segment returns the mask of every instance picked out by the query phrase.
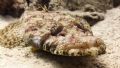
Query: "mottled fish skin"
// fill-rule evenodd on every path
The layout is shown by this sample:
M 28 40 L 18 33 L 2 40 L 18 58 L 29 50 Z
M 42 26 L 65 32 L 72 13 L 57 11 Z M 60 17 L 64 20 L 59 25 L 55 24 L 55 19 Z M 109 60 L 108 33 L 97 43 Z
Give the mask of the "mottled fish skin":
M 5 28 L 6 29 L 1 30 L 0 35 L 0 43 L 5 45 L 3 46 L 11 48 L 19 45 L 24 46 L 31 46 L 36 50 L 40 49 L 51 53 L 56 55 L 69 56 L 96 56 L 102 54 L 106 53 L 105 52 L 106 47 L 104 43 L 101 39 L 94 36 L 89 25 L 86 20 L 85 21 L 82 17 L 76 16 L 74 16 L 69 14 L 57 12 L 52 12 L 30 11 L 26 11 L 23 15 L 20 20 L 16 22 L 11 24 Z

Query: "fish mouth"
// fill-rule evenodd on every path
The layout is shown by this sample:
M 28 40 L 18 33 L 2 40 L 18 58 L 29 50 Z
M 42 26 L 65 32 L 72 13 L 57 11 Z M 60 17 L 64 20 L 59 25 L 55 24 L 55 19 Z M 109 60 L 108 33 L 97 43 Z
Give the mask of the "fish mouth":
M 72 38 L 70 37 L 66 38 L 61 36 L 57 37 L 52 36 L 50 37 L 44 42 L 43 47 L 42 47 L 44 51 L 51 52 L 52 54 L 66 56 L 96 56 L 102 54 L 106 53 L 105 52 L 105 50 L 106 48 L 104 43 L 101 39 L 93 37 L 94 36 L 89 36 L 81 37 L 81 39 L 75 38 L 70 39 Z

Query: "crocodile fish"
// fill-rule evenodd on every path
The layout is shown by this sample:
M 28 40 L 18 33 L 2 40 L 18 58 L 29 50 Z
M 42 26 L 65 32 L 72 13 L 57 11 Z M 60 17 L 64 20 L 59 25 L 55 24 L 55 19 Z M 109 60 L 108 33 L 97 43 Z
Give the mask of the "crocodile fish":
M 12 48 L 18 46 L 32 46 L 32 49 L 35 50 L 42 50 L 48 52 L 52 54 L 66 56 L 97 56 L 105 53 L 106 47 L 107 46 L 103 43 L 105 42 L 99 38 L 95 37 L 92 32 L 90 26 L 87 21 L 83 18 L 79 16 L 75 15 L 73 15 L 66 13 L 55 12 L 51 11 L 47 12 L 41 11 L 26 11 L 19 20 L 20 21 L 17 21 L 8 25 L 8 26 L 0 31 L 0 44 L 5 47 Z

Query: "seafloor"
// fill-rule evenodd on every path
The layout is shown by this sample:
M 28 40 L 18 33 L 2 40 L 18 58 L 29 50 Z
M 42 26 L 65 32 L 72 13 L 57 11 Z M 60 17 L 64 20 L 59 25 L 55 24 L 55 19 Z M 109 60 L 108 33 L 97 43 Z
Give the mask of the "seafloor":
M 0 68 L 120 68 L 120 12 L 120 7 L 118 7 L 107 11 L 106 15 L 105 20 L 102 21 L 97 23 L 96 25 L 92 26 L 92 28 L 94 35 L 99 37 L 103 39 L 104 40 L 106 45 L 107 45 L 107 50 L 106 54 L 96 57 L 98 58 L 78 57 L 68 57 L 56 56 L 46 53 L 42 53 L 36 54 L 30 53 L 30 48 L 28 47 L 24 48 L 18 47 L 11 49 L 5 48 L 0 46 Z M 13 19 L 9 17 L 3 18 L 2 16 L 0 19 L 0 29 L 4 28 L 4 26 L 8 25 Z

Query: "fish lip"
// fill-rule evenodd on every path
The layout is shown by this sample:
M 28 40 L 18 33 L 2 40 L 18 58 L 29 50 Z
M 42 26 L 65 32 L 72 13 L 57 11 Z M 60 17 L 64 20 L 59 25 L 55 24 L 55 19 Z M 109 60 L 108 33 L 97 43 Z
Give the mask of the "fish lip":
M 50 54 L 65 56 L 96 56 L 101 55 L 106 53 L 106 46 L 102 40 L 98 38 L 96 40 L 96 45 L 86 48 L 84 48 L 86 46 L 83 46 L 83 48 L 81 48 L 80 49 L 81 45 L 78 45 L 78 48 L 76 44 L 76 47 L 75 44 L 74 43 L 70 43 L 66 44 L 68 43 L 60 44 L 59 45 L 60 41 L 60 40 L 55 39 L 57 38 L 53 36 L 52 38 L 54 40 L 50 42 L 48 41 L 51 40 L 51 37 L 46 40 L 43 46 L 43 50 L 52 53 Z M 66 47 L 65 49 L 64 45 L 69 46 L 69 45 L 74 46 L 75 46 L 75 47 L 71 47 L 69 50 L 69 47 Z M 76 51 L 72 53 L 69 53 L 73 51 L 75 50 L 76 50 Z M 46 44 L 46 42 L 47 40 L 49 44 Z M 55 40 L 57 40 L 57 41 L 56 43 Z M 76 53 L 77 50 L 78 52 Z
M 101 45 L 98 49 L 97 47 L 92 47 L 84 50 L 79 51 L 79 53 L 77 54 L 74 52 L 70 54 L 68 51 L 66 52 L 64 50 L 56 50 L 56 51 L 54 51 L 54 53 L 51 52 L 52 54 L 54 54 L 54 55 L 61 55 L 61 56 L 91 56 L 91 57 L 95 57 L 99 55 L 101 55 L 106 53 L 106 47 L 103 47 L 104 45 Z M 79 50 L 79 49 L 71 49 L 71 50 Z M 63 51 L 63 53 L 59 53 Z M 63 53 L 64 53 L 64 54 Z

